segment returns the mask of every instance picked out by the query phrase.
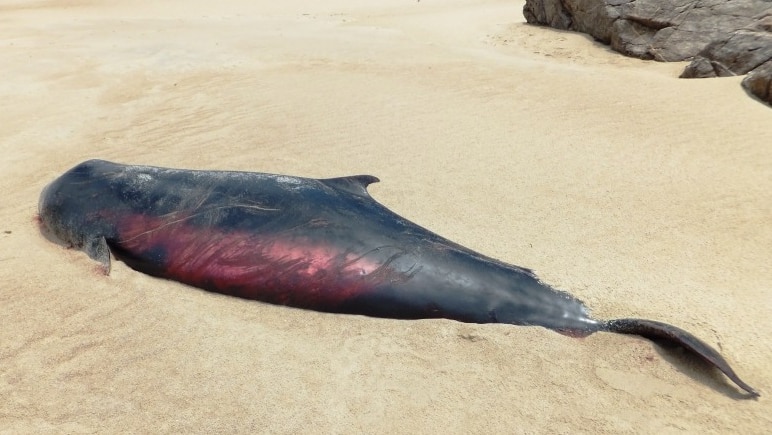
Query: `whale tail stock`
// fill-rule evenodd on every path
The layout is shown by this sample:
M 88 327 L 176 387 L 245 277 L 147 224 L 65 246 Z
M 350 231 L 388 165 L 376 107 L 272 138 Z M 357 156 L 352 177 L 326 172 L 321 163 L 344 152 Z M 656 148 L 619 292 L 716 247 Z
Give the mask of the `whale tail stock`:
M 610 320 L 606 322 L 604 330 L 610 332 L 635 335 L 639 335 L 652 340 L 660 340 L 680 346 L 697 355 L 718 369 L 742 389 L 749 393 L 753 398 L 761 396 L 758 392 L 739 378 L 724 358 L 712 347 L 687 331 L 666 323 L 643 319 L 631 318 Z

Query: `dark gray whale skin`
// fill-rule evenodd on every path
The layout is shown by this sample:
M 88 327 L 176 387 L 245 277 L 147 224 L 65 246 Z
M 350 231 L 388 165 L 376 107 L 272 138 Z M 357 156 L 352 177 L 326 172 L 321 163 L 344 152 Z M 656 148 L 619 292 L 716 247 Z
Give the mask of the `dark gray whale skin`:
M 669 324 L 641 319 L 595 320 L 580 300 L 542 283 L 531 270 L 489 258 L 439 236 L 403 218 L 376 202 L 365 189 L 378 178 L 366 175 L 328 179 L 315 179 L 246 172 L 180 170 L 156 167 L 124 165 L 92 159 L 76 166 L 45 187 L 39 200 L 39 218 L 44 229 L 68 245 L 83 250 L 109 273 L 111 253 L 137 271 L 221 293 L 276 304 L 320 311 L 401 319 L 444 318 L 473 323 L 502 323 L 540 326 L 572 335 L 586 335 L 600 331 L 634 334 L 678 344 L 712 364 L 754 398 L 759 394 L 740 379 L 717 351 L 690 333 Z

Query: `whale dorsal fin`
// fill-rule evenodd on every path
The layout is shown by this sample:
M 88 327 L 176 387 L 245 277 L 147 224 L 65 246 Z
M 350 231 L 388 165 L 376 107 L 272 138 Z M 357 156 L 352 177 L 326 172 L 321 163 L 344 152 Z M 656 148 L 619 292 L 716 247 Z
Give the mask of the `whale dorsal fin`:
M 351 176 L 325 179 L 319 180 L 323 183 L 328 186 L 359 196 L 370 198 L 370 196 L 367 190 L 367 186 L 373 183 L 381 181 L 377 177 L 370 175 L 357 175 Z

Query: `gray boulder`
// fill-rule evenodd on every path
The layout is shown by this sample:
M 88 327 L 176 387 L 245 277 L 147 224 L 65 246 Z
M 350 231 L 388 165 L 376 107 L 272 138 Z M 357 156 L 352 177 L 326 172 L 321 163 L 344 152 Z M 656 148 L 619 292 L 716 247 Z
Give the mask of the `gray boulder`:
M 760 67 L 756 68 L 745 77 L 742 82 L 742 85 L 746 90 L 748 92 L 767 104 L 772 105 L 772 61 L 768 61 Z

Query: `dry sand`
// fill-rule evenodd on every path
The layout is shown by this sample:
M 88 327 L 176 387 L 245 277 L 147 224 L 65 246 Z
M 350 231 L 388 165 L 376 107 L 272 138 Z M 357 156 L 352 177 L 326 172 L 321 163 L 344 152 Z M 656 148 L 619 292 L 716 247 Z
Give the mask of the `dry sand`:
M 738 78 L 685 81 L 676 78 L 684 64 L 659 64 L 620 57 L 584 36 L 524 25 L 519 0 L 392 1 L 335 0 L 322 2 L 258 0 L 122 1 L 4 1 L 0 3 L 0 194 L 0 431 L 7 433 L 81 432 L 274 433 L 621 433 L 760 433 L 772 425 L 772 294 L 772 110 L 742 93 Z M 541 328 L 466 324 L 442 320 L 408 322 L 307 312 L 231 298 L 144 276 L 117 262 L 107 278 L 85 254 L 46 241 L 35 224 L 37 197 L 45 184 L 78 162 L 97 157 L 128 163 L 194 168 L 233 169 L 322 177 L 372 173 L 383 180 L 370 189 L 374 197 L 399 213 L 447 237 L 502 260 L 534 268 L 544 280 L 583 299 L 599 318 L 639 316 L 678 324 L 721 349 L 742 377 L 762 393 L 760 400 L 745 400 L 726 379 L 692 360 L 639 338 L 602 333 L 576 340 Z

